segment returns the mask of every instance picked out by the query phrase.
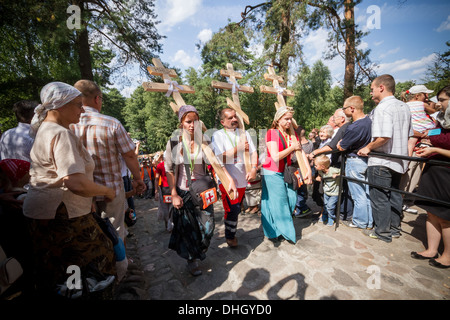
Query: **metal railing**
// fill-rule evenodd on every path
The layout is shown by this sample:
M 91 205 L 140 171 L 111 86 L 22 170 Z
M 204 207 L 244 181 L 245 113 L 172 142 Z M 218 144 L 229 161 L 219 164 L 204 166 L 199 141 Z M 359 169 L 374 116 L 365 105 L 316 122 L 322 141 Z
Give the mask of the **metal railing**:
M 344 180 L 367 184 L 372 187 L 378 188 L 391 191 L 397 192 L 404 195 L 408 195 L 420 199 L 433 202 L 442 205 L 450 207 L 450 202 L 445 201 L 438 199 L 436 199 L 418 194 L 409 192 L 394 188 L 371 183 L 365 180 L 356 179 L 345 175 L 345 165 L 347 157 L 348 152 L 346 151 L 332 150 L 321 154 L 328 154 L 341 153 L 340 170 L 338 206 L 338 209 L 336 213 L 335 229 L 339 228 L 340 214 L 341 214 L 340 210 L 342 198 L 343 190 L 343 182 Z M 422 162 L 427 163 L 431 165 L 435 165 L 450 166 L 450 161 L 444 161 L 436 160 L 425 158 L 404 156 L 393 154 L 387 154 L 373 151 L 369 153 L 369 156 L 378 156 L 388 158 L 393 158 L 411 161 Z

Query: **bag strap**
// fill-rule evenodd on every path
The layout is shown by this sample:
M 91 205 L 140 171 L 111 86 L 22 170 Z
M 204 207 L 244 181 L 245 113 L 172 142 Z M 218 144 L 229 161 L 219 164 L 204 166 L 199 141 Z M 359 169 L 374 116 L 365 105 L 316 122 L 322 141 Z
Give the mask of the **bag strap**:
M 187 177 L 189 186 L 191 186 L 191 178 L 190 167 L 188 163 L 185 163 L 188 161 L 187 157 L 186 152 L 190 152 L 190 150 L 185 150 L 184 145 L 182 149 L 186 151 L 183 154 L 184 164 L 185 170 Z M 207 175 L 211 177 L 209 174 L 208 170 L 206 168 L 206 164 L 203 159 L 203 155 L 202 157 L 202 163 L 205 173 L 205 175 Z M 195 163 L 195 158 L 194 161 Z M 201 149 L 201 146 L 200 147 Z
M 275 129 L 278 133 L 284 149 L 283 150 L 287 148 L 286 146 L 286 142 L 284 136 L 282 135 L 280 130 L 279 129 Z M 289 155 L 284 158 L 284 159 L 286 163 L 285 164 L 285 165 L 289 165 L 288 162 L 288 157 Z

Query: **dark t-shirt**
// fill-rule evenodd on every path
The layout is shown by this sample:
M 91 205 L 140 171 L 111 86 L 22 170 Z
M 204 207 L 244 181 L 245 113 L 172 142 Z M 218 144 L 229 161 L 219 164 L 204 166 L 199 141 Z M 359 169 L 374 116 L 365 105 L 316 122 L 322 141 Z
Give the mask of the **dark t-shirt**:
M 350 124 L 344 134 L 340 143 L 340 146 L 344 149 L 349 152 L 347 156 L 357 156 L 357 151 L 364 147 L 371 142 L 372 138 L 371 133 L 372 122 L 368 116 L 367 116 Z
M 332 139 L 327 145 L 333 150 L 337 150 L 337 145 L 344 135 L 348 127 L 348 126 L 352 123 L 348 122 L 341 127 L 339 129 L 335 136 Z M 340 166 L 340 160 L 341 158 L 340 153 L 333 153 L 331 156 L 331 166 L 339 168 Z

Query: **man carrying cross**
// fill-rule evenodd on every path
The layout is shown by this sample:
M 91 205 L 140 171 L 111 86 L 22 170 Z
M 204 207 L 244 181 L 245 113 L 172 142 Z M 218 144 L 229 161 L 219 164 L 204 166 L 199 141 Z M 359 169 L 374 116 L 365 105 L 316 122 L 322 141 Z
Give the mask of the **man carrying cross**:
M 258 159 L 256 149 L 248 132 L 245 132 L 246 136 L 246 143 L 240 139 L 239 126 L 239 122 L 235 110 L 230 108 L 226 108 L 221 111 L 220 118 L 223 129 L 215 132 L 212 137 L 212 144 L 214 152 L 218 157 L 221 157 L 226 169 L 234 181 L 238 191 L 238 196 L 231 200 L 220 182 L 219 187 L 221 191 L 223 205 L 225 213 L 224 217 L 226 242 L 231 247 L 236 247 L 238 242 L 235 235 L 237 230 L 238 216 L 241 210 L 241 202 L 245 194 L 247 182 L 255 178 L 257 170 L 257 163 Z M 246 173 L 244 158 L 244 151 L 248 151 L 251 159 L 251 170 Z

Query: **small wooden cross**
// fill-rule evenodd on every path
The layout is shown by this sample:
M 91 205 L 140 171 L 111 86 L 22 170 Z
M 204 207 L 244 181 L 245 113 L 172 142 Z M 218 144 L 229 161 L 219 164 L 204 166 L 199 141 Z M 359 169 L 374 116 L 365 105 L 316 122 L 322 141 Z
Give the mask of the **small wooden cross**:
M 294 92 L 285 88 L 280 87 L 279 83 L 283 82 L 283 78 L 275 73 L 273 66 L 268 67 L 269 74 L 264 74 L 264 77 L 266 80 L 273 81 L 273 87 L 270 87 L 263 85 L 260 86 L 260 92 L 266 93 L 277 94 L 277 102 L 275 102 L 275 106 L 277 110 L 281 107 L 286 106 L 286 104 L 284 96 L 295 96 Z M 300 169 L 303 178 L 305 179 L 310 169 L 304 161 L 301 150 L 295 152 Z M 298 127 L 294 119 L 292 119 L 289 133 L 291 137 L 292 141 L 297 142 L 298 140 L 296 137 L 294 127 Z
M 234 71 L 232 63 L 227 63 L 227 68 L 225 71 L 224 69 L 220 70 L 220 75 L 225 77 L 229 77 L 231 83 L 220 82 L 215 80 L 213 80 L 211 84 L 213 88 L 223 89 L 232 91 L 232 100 L 227 97 L 227 105 L 231 108 L 235 110 L 239 122 L 240 134 L 240 140 L 246 143 L 246 138 L 244 121 L 249 125 L 249 119 L 247 115 L 242 111 L 239 98 L 239 91 L 243 92 L 252 93 L 255 91 L 252 87 L 242 86 L 238 84 L 236 79 L 242 79 L 242 75 L 240 72 Z M 250 156 L 248 151 L 244 151 L 244 159 L 245 167 L 247 174 L 251 169 L 251 163 Z
M 170 79 L 177 76 L 176 72 L 172 69 L 166 69 L 158 58 L 153 58 L 152 61 L 155 66 L 148 66 L 147 70 L 153 75 L 162 76 L 165 83 L 144 82 L 143 85 L 145 91 L 156 92 L 167 92 L 168 95 L 172 94 L 176 104 L 170 101 L 170 106 L 177 115 L 179 110 L 185 103 L 180 93 L 195 93 L 193 86 L 179 85 Z M 195 138 L 194 141 L 200 141 L 203 150 L 207 158 L 214 169 L 216 174 L 224 186 L 231 199 L 233 200 L 235 195 L 228 193 L 228 190 L 230 182 L 219 162 L 217 158 L 202 135 L 199 139 Z M 204 123 L 200 121 L 204 131 L 206 129 Z

